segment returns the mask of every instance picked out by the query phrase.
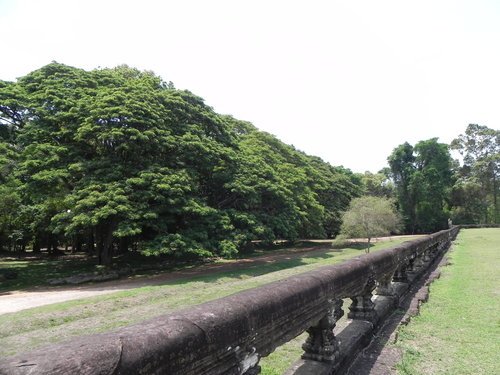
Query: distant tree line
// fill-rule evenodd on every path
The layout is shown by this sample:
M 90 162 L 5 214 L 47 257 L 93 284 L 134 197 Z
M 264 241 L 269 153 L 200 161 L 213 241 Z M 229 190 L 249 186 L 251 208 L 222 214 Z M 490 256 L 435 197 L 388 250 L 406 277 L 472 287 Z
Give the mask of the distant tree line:
M 499 195 L 500 191 L 500 131 L 476 124 L 470 124 L 462 135 L 452 141 L 451 148 L 459 151 L 463 158 L 463 162 L 455 168 L 455 177 L 451 195 L 452 206 L 451 215 L 457 223 L 470 224 L 483 224 L 500 223 Z
M 170 254 L 174 256 L 230 256 L 252 240 L 271 242 L 275 240 L 333 236 L 339 231 L 342 213 L 348 206 L 351 199 L 361 194 L 360 177 L 341 167 L 336 167 L 285 144 L 272 135 L 259 131 L 251 124 L 215 113 L 202 99 L 187 91 L 179 90 L 150 72 L 142 72 L 125 66 L 87 71 L 56 63 L 52 63 L 13 82 L 0 82 L 0 248 L 20 251 L 28 246 L 35 252 L 45 249 L 54 253 L 61 244 L 70 244 L 76 251 L 86 251 L 97 254 L 101 263 L 109 265 L 112 255 L 132 250 L 147 254 Z
M 450 215 L 456 222 L 479 223 L 498 222 L 499 131 L 472 124 L 450 145 L 463 154 L 463 165 L 452 160 L 448 146 L 431 139 L 412 146 L 407 143 L 397 147 L 389 157 L 389 168 L 377 173 L 356 174 L 345 168 L 333 166 L 316 157 L 308 155 L 243 121 L 217 113 L 191 92 L 177 89 L 154 74 L 124 66 L 86 71 L 54 62 L 13 82 L 0 81 L 0 250 L 21 251 L 27 248 L 54 252 L 65 243 L 75 250 L 97 254 L 101 264 L 109 264 L 113 255 L 134 251 L 149 255 L 166 254 L 185 257 L 232 256 L 251 241 L 258 240 L 270 243 L 277 239 L 318 238 L 333 237 L 340 231 L 343 215 L 353 198 L 373 195 L 392 200 L 402 215 L 406 232 L 427 232 L 445 228 Z
M 445 228 L 449 219 L 456 224 L 485 224 L 500 223 L 500 215 L 498 197 L 500 190 L 498 180 L 500 176 L 500 131 L 476 124 L 470 124 L 464 133 L 452 141 L 450 145 L 438 142 L 436 138 L 418 142 L 415 146 L 405 143 L 396 147 L 388 158 L 389 168 L 378 174 L 378 184 L 365 184 L 369 189 L 368 194 L 391 197 L 390 187 L 399 211 L 403 217 L 405 232 L 410 233 L 427 233 Z M 462 156 L 463 161 L 453 160 L 449 150 L 457 150 Z M 364 178 L 372 181 L 377 178 L 367 174 Z

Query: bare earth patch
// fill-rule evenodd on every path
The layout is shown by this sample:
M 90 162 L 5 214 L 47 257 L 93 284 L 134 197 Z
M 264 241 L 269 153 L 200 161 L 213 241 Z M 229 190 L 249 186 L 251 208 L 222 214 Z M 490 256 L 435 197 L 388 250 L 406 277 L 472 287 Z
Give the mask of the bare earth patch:
M 0 314 L 15 312 L 35 307 L 61 302 L 101 295 L 148 286 L 160 285 L 164 283 L 196 276 L 242 269 L 253 265 L 273 263 L 279 261 L 298 258 L 306 254 L 310 255 L 321 254 L 332 250 L 329 245 L 331 241 L 304 248 L 293 248 L 277 251 L 272 254 L 236 260 L 225 263 L 211 263 L 183 270 L 170 272 L 152 276 L 115 280 L 91 285 L 64 287 L 52 287 L 34 288 L 29 290 L 0 293 Z
M 242 269 L 251 266 L 261 264 L 267 264 L 279 261 L 299 258 L 305 254 L 313 255 L 333 251 L 330 246 L 331 240 L 316 240 L 312 246 L 308 247 L 292 248 L 275 251 L 271 254 L 236 260 L 228 262 L 207 264 L 179 271 L 175 271 L 141 278 L 133 277 L 126 279 L 115 280 L 91 285 L 64 287 L 51 287 L 35 288 L 27 290 L 0 293 L 0 315 L 40 306 L 106 294 L 148 286 L 160 285 L 166 282 L 197 276 Z M 383 242 L 398 239 L 415 238 L 415 236 L 399 236 L 395 237 L 382 237 L 373 239 L 372 242 Z M 365 241 L 363 239 L 350 239 L 352 243 Z

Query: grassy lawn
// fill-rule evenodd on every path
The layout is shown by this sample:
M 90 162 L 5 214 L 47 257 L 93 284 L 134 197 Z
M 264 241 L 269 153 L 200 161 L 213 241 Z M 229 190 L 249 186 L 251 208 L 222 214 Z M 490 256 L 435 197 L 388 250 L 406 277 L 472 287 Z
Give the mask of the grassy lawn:
M 305 333 L 278 348 L 272 354 L 267 357 L 262 359 L 260 363 L 262 370 L 261 375 L 282 375 L 293 363 L 299 359 L 303 352 L 302 345 L 307 340 L 307 333 Z
M 169 282 L 163 285 L 144 287 L 106 295 L 45 306 L 8 314 L 0 315 L 0 356 L 13 354 L 38 347 L 51 342 L 57 342 L 74 336 L 105 331 L 134 323 L 179 309 L 218 298 L 261 285 L 322 266 L 337 263 L 365 253 L 358 248 L 347 248 L 342 250 L 333 250 L 314 255 L 302 254 L 300 257 L 262 265 L 256 265 L 234 271 L 200 276 Z M 271 372 L 264 372 L 271 374 L 278 368 L 285 368 L 299 357 L 301 340 L 296 342 L 295 349 L 288 346 L 278 349 L 286 355 L 266 364 Z M 408 239 L 395 239 L 391 241 L 377 243 L 370 251 L 375 251 L 395 245 Z
M 16 279 L 7 280 L 0 282 L 0 293 L 17 290 L 21 290 L 41 286 L 49 286 L 48 280 L 57 279 L 79 274 L 90 273 L 100 273 L 105 271 L 105 267 L 98 265 L 96 257 L 89 257 L 85 254 L 77 254 L 53 258 L 46 256 L 40 259 L 17 259 L 13 257 L 0 258 L 0 269 L 9 269 L 17 272 L 18 276 Z M 196 266 L 202 263 L 202 261 L 180 262 L 175 263 L 153 257 L 146 257 L 139 254 L 130 253 L 119 257 L 114 258 L 112 268 L 117 269 L 134 265 L 135 267 L 140 266 L 144 268 L 139 275 L 148 275 Z M 254 252 L 250 255 L 254 256 L 264 253 L 260 250 Z
M 460 232 L 450 254 L 451 265 L 443 268 L 441 278 L 432 284 L 429 302 L 422 306 L 420 315 L 412 320 L 409 325 L 401 329 L 397 346 L 404 350 L 403 360 L 398 366 L 398 374 L 448 374 L 452 375 L 487 374 L 500 374 L 499 361 L 500 345 L 500 229 L 489 228 L 487 229 L 467 229 Z
M 0 268 L 5 269 L 9 269 L 17 272 L 18 276 L 16 279 L 6 280 L 0 283 L 0 292 L 4 292 L 14 290 L 20 290 L 35 286 L 46 285 L 48 280 L 56 278 L 60 278 L 70 276 L 74 274 L 92 272 L 98 270 L 95 260 L 86 258 L 75 258 L 71 259 L 51 259 L 29 260 L 0 259 Z

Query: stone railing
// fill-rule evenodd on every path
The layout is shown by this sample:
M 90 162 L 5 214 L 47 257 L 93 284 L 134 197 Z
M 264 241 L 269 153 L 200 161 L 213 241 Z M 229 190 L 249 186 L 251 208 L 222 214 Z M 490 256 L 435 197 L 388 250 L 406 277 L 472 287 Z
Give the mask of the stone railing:
M 333 374 L 343 370 L 361 348 L 369 342 L 374 331 L 383 319 L 395 309 L 399 300 L 412 282 L 447 248 L 459 229 L 455 227 L 398 246 L 358 257 L 337 265 L 321 267 L 312 271 L 153 319 L 108 333 L 81 337 L 9 358 L 0 359 L 0 374 L 179 374 L 240 374 L 251 375 L 260 373 L 259 361 L 280 346 L 306 331 L 310 335 L 303 345 L 304 355 L 286 374 Z M 348 314 L 351 323 L 336 336 L 333 332 L 336 322 L 344 313 L 342 305 L 345 298 L 352 300 Z

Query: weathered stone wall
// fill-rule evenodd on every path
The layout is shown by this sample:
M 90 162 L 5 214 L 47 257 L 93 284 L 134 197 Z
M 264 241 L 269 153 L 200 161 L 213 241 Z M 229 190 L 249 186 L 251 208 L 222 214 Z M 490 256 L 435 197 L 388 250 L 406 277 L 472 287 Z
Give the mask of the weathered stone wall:
M 303 360 L 290 370 L 290 374 L 310 373 L 325 374 L 334 373 L 354 354 L 349 342 L 358 347 L 395 305 L 410 283 L 447 247 L 458 231 L 458 226 L 392 248 L 361 256 L 337 265 L 321 267 L 312 271 L 153 319 L 108 333 L 88 336 L 0 360 L 0 374 L 170 374 L 174 375 L 195 374 L 259 374 L 258 361 L 281 345 L 307 330 L 310 336 L 305 344 Z M 342 340 L 337 340 L 332 331 L 336 321 L 343 314 L 341 299 L 352 298 L 348 316 L 353 320 L 352 327 L 344 330 Z M 379 295 L 373 299 L 373 292 Z

